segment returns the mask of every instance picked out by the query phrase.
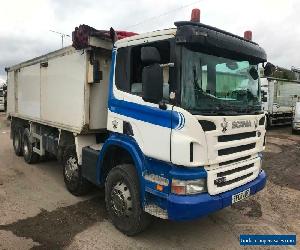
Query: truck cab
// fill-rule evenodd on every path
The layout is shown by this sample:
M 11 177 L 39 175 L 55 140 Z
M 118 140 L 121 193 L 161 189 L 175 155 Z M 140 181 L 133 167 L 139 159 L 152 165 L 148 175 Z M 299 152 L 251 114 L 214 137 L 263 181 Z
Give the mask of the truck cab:
M 109 96 L 107 129 L 113 133 L 115 137 L 129 144 L 141 159 L 134 161 L 137 166 L 142 188 L 142 206 L 146 212 L 161 218 L 175 220 L 185 220 L 199 217 L 227 206 L 262 189 L 266 182 L 266 174 L 261 168 L 265 137 L 265 116 L 261 109 L 261 96 L 258 64 L 266 62 L 266 54 L 260 46 L 249 40 L 198 22 L 175 22 L 176 28 L 152 32 L 125 38 L 116 42 L 113 49 Z

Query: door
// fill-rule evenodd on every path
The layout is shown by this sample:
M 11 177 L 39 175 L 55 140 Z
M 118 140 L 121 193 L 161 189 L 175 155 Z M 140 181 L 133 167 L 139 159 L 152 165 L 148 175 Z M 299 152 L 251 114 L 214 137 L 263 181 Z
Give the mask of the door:
M 113 56 L 112 66 L 116 58 L 115 81 L 111 88 L 109 104 L 108 121 L 107 126 L 109 130 L 129 135 L 135 140 L 144 154 L 149 157 L 168 162 L 170 161 L 170 138 L 172 123 L 171 124 L 172 111 L 172 107 L 168 102 L 169 94 L 168 71 L 165 72 L 164 82 L 164 96 L 167 108 L 166 110 L 160 109 L 158 104 L 156 104 L 144 101 L 141 95 L 143 86 L 142 79 L 142 73 L 143 65 L 141 61 L 141 48 L 143 45 L 121 48 Z M 161 65 L 170 60 L 167 41 L 162 45 L 155 43 L 161 55 Z

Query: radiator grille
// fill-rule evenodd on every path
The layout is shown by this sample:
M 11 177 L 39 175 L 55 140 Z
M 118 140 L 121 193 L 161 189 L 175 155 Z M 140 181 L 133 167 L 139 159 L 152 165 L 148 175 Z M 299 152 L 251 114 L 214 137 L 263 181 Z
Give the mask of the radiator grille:
M 249 156 L 241 157 L 236 159 L 223 162 L 219 163 L 219 166 L 229 165 L 230 164 L 246 160 L 250 158 L 251 156 L 250 154 Z
M 215 185 L 218 187 L 223 187 L 234 183 L 240 181 L 249 177 L 254 173 L 248 173 L 248 174 L 241 176 L 231 180 L 220 183 L 216 182 Z
M 260 165 L 261 165 L 261 161 L 259 157 L 254 157 L 256 158 L 251 158 L 245 161 L 241 161 L 237 163 L 214 169 L 208 171 L 208 178 L 207 180 L 209 193 L 213 195 L 220 193 L 225 192 L 234 188 L 242 185 L 256 178 L 259 173 Z
M 218 137 L 218 142 L 225 142 L 239 140 L 255 137 L 256 137 L 256 131 L 253 131 L 249 132 L 241 133 L 237 134 L 227 135 L 222 135 Z
M 219 172 L 217 175 L 217 177 L 221 177 L 235 173 L 241 171 L 248 169 L 254 166 L 254 163 L 250 164 L 244 166 L 229 170 L 223 172 Z
M 252 144 L 242 145 L 240 146 L 227 148 L 218 150 L 218 155 L 220 156 L 227 155 L 235 153 L 244 151 L 254 149 L 256 145 L 255 143 L 250 143 Z

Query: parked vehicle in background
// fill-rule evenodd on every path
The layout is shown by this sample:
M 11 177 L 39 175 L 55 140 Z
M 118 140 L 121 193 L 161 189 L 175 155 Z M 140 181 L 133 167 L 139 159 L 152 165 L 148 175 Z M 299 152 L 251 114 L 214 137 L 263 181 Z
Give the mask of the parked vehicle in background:
M 300 81 L 282 79 L 270 77 L 261 77 L 261 82 L 262 109 L 266 112 L 267 122 L 267 126 L 286 125 L 291 124 L 293 119 L 293 108 L 296 102 L 300 100 Z
M 241 37 L 213 27 L 200 23 L 200 10 L 195 9 L 192 13 L 192 21 L 175 22 L 175 28 L 139 34 L 122 31 L 99 31 L 85 25 L 76 28 L 73 34 L 73 47 L 68 47 L 8 68 L 8 113 L 11 118 L 11 132 L 15 154 L 24 156 L 26 163 L 36 163 L 42 155 L 51 154 L 62 160 L 64 178 L 67 189 L 74 195 L 84 195 L 92 184 L 105 187 L 106 207 L 113 224 L 126 235 L 133 235 L 145 229 L 153 216 L 178 221 L 198 218 L 228 206 L 252 195 L 264 188 L 267 174 L 262 170 L 262 152 L 265 146 L 265 116 L 261 109 L 261 101 L 258 66 L 267 60 L 265 52 L 257 43 L 251 41 L 252 34 L 249 30 Z
M 3 87 L 1 85 L 0 90 L 0 111 L 5 111 L 5 91 Z
M 300 102 L 295 103 L 294 114 L 292 126 L 292 130 L 295 134 L 295 132 L 299 132 L 300 130 Z

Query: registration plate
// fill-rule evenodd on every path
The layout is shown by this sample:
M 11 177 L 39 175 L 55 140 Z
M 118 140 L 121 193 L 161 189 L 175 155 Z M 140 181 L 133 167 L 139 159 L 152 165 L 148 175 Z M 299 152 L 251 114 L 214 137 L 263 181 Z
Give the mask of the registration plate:
M 250 189 L 251 188 L 247 189 L 241 192 L 234 195 L 232 195 L 232 204 L 233 204 L 242 200 L 250 196 Z

